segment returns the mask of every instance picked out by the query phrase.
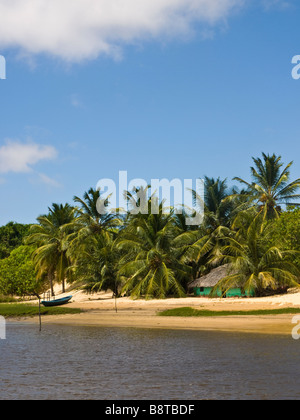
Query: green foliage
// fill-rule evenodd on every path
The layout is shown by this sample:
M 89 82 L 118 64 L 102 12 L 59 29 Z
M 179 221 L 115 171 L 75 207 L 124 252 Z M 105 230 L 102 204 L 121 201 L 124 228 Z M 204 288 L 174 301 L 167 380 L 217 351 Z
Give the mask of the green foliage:
M 101 290 L 113 290 L 118 296 L 119 292 L 120 280 L 117 274 L 119 253 L 115 246 L 114 233 L 112 232 L 101 230 L 101 231 L 92 235 L 82 237 L 77 235 L 70 245 L 68 254 L 73 262 L 74 278 L 75 276 L 77 284 L 84 284 L 83 288 L 90 292 L 97 292 Z
M 300 252 L 300 209 L 291 209 L 281 214 L 278 220 L 272 222 L 271 227 L 271 231 L 272 233 L 271 238 L 272 242 L 279 244 L 282 249 L 287 250 L 293 249 L 294 250 Z M 295 258 L 295 261 L 300 269 L 300 257 L 298 254 Z
M 19 300 L 11 296 L 1 295 L 0 296 L 0 303 L 11 303 L 16 302 Z
M 7 225 L 0 227 L 0 260 L 8 257 L 12 251 L 18 247 L 23 244 L 23 240 L 29 231 L 30 225 L 27 225 L 10 222 Z
M 12 251 L 9 257 L 0 261 L 0 294 L 7 295 L 13 295 L 22 296 L 35 293 L 37 289 L 37 285 L 35 269 L 31 256 L 34 248 L 26 246 L 21 246 Z
M 264 218 L 269 220 L 278 218 L 282 210 L 282 205 L 293 204 L 296 200 L 300 199 L 299 191 L 300 183 L 300 178 L 290 182 L 290 168 L 294 162 L 290 162 L 287 166 L 282 169 L 284 164 L 281 160 L 281 156 L 271 155 L 267 155 L 263 153 L 261 158 L 253 158 L 255 166 L 250 168 L 253 182 L 251 184 L 238 177 L 234 178 L 236 180 L 247 186 L 247 193 L 249 201 L 252 201 L 257 208 L 259 213 L 263 214 Z
M 120 266 L 119 275 L 124 281 L 123 291 L 129 292 L 134 297 L 144 296 L 148 298 L 152 297 L 163 298 L 171 294 L 177 296 L 184 296 L 186 282 L 191 279 L 191 267 L 184 263 L 183 258 L 184 255 L 182 247 L 177 246 L 175 240 L 178 235 L 178 227 L 175 226 L 172 213 L 164 215 L 163 206 L 161 203 L 158 214 L 152 214 L 132 216 L 123 232 L 120 235 L 117 241 L 117 248 L 123 255 L 120 261 Z
M 300 272 L 294 262 L 297 252 L 292 249 L 285 250 L 272 241 L 272 225 L 264 220 L 263 216 L 259 217 L 255 216 L 254 209 L 239 214 L 231 228 L 233 229 L 224 228 L 220 230 L 220 235 L 225 243 L 218 248 L 214 248 L 212 263 L 221 264 L 229 264 L 229 269 L 230 273 L 215 286 L 213 292 L 215 292 L 220 288 L 226 293 L 231 287 L 241 287 L 248 293 L 255 289 L 257 295 L 262 295 L 267 288 L 275 290 L 281 287 L 300 287 L 299 283 Z
M 33 256 L 35 266 L 39 277 L 47 275 L 52 295 L 54 295 L 54 281 L 59 281 L 62 285 L 62 293 L 65 289 L 65 280 L 69 274 L 70 261 L 67 254 L 69 243 L 67 237 L 74 228 L 73 224 L 75 220 L 76 209 L 72 207 L 68 204 L 62 205 L 53 204 L 49 211 L 50 213 L 46 216 L 42 216 L 38 217 L 38 224 L 32 225 L 30 229 L 30 233 L 26 240 L 26 244 L 35 246 L 36 249 Z
M 104 209 L 109 206 L 109 198 L 103 199 L 101 197 L 101 191 L 92 188 L 88 190 L 90 191 L 84 193 L 83 199 L 76 196 L 74 197 L 74 201 L 80 205 L 80 208 L 78 209 L 79 215 L 78 221 L 82 228 L 86 228 L 85 230 L 86 234 L 93 234 L 110 229 L 114 228 L 120 224 L 120 220 L 117 214 L 107 212 L 103 214 L 100 214 L 97 209 L 97 203 L 102 200 Z
M 119 227 L 121 224 L 121 220 L 118 214 L 108 212 L 104 214 L 99 214 L 97 208 L 98 200 L 102 200 L 101 191 L 90 188 L 88 192 L 84 192 L 83 199 L 75 196 L 73 200 L 81 206 L 77 209 L 78 215 L 73 225 L 73 232 L 68 237 L 69 245 L 67 255 L 70 259 L 72 263 L 70 269 L 75 279 L 76 284 L 80 284 L 84 290 L 91 292 L 110 289 L 117 295 L 119 294 L 120 281 L 117 274 L 119 253 L 115 247 L 115 240 L 119 232 Z M 109 200 L 107 197 L 103 202 L 104 209 L 109 205 Z
M 227 180 L 224 180 L 205 177 L 204 180 L 205 183 L 204 196 L 205 216 L 204 221 L 205 226 L 213 230 L 221 226 L 229 226 L 230 224 L 232 213 L 234 209 L 234 201 L 229 199 L 235 191 L 229 189 L 227 184 Z

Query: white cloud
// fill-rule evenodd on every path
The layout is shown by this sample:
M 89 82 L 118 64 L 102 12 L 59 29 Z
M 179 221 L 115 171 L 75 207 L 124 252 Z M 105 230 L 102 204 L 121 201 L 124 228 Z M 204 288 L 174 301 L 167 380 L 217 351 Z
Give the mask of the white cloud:
M 4 145 L 0 147 L 0 173 L 4 174 L 9 172 L 20 173 L 27 173 L 32 171 L 32 166 L 44 160 L 50 160 L 56 158 L 57 154 L 56 150 L 53 146 L 41 145 L 31 142 L 23 143 L 17 140 L 7 140 Z
M 62 186 L 59 182 L 52 178 L 51 178 L 45 174 L 41 173 L 38 174 L 39 179 L 42 183 L 47 185 L 51 187 L 57 188 L 61 188 Z
M 244 5 L 247 0 L 49 0 L 0 0 L 0 14 L 1 18 L 0 33 L 0 49 L 15 47 L 23 56 L 45 53 L 70 61 L 78 61 L 95 58 L 101 54 L 106 54 L 116 57 L 120 56 L 122 48 L 125 44 L 129 44 L 148 39 L 170 38 L 190 34 L 194 24 L 200 22 L 212 25 L 227 19 L 232 12 Z

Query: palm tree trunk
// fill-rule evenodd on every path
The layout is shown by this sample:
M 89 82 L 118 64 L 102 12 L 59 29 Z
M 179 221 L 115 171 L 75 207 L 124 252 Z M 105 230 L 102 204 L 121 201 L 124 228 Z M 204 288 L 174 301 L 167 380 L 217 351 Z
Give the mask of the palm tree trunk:
M 118 289 L 117 283 L 115 280 L 115 310 L 116 314 L 118 312 L 117 305 Z
M 61 252 L 59 264 L 58 271 L 58 280 L 62 281 L 61 282 L 62 288 L 62 293 L 65 293 L 65 275 L 66 257 L 64 253 L 62 252 Z
M 42 329 L 41 316 L 41 300 L 40 296 L 38 297 L 39 301 L 39 331 L 40 333 Z
M 51 295 L 53 298 L 54 294 L 54 286 L 53 282 L 54 278 L 54 274 L 52 269 L 49 269 L 48 274 L 48 278 L 50 286 Z
M 41 298 L 39 294 L 40 293 L 35 293 L 35 294 L 38 299 L 39 304 L 38 308 L 39 316 L 39 331 L 40 333 L 42 329 L 41 314 Z

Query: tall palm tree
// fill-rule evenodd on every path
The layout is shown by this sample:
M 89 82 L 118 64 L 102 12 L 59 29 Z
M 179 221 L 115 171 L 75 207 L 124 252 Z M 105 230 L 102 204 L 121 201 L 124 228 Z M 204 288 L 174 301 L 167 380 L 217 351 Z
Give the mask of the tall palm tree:
M 54 281 L 61 282 L 63 294 L 65 291 L 65 281 L 69 274 L 68 269 L 70 265 L 70 260 L 67 255 L 68 245 L 69 247 L 68 237 L 69 231 L 75 218 L 76 209 L 72 208 L 69 204 L 64 205 L 53 204 L 52 208 L 49 208 L 49 214 L 37 218 L 38 223 L 31 226 L 29 234 L 26 239 L 26 243 L 35 245 L 37 248 L 33 255 L 34 261 L 38 271 L 38 275 L 42 276 L 47 272 L 52 297 L 54 294 Z
M 267 288 L 276 289 L 279 287 L 300 287 L 299 282 L 300 273 L 295 263 L 295 256 L 298 252 L 290 250 L 286 251 L 281 249 L 280 245 L 272 241 L 272 225 L 261 218 L 255 217 L 255 210 L 251 208 L 248 212 L 244 212 L 239 215 L 235 221 L 235 230 L 233 231 L 228 228 L 221 228 L 220 233 L 225 244 L 218 249 L 215 249 L 215 253 L 210 262 L 219 264 L 229 264 L 230 272 L 227 276 L 218 283 L 214 291 L 221 289 L 225 292 L 232 287 L 242 286 L 247 293 L 255 290 L 257 295 L 262 295 Z
M 104 214 L 100 214 L 97 209 L 97 204 L 99 199 L 101 199 L 101 191 L 91 188 L 86 192 L 85 192 L 82 199 L 76 196 L 74 197 L 74 201 L 80 204 L 79 215 L 78 221 L 82 228 L 83 228 L 86 235 L 99 233 L 103 230 L 111 229 L 114 228 L 120 224 L 120 220 L 115 213 L 108 212 Z M 104 202 L 104 206 L 107 207 L 109 206 L 109 197 Z
M 230 222 L 233 209 L 233 202 L 227 198 L 232 195 L 233 191 L 229 189 L 227 183 L 227 179 L 223 180 L 219 178 L 215 179 L 206 176 L 204 180 L 204 204 L 205 216 L 204 221 L 206 226 L 209 228 L 215 229 L 220 226 L 228 226 Z
M 185 230 L 183 229 L 179 230 L 177 235 L 174 239 L 174 246 L 181 262 L 185 264 L 191 268 L 191 278 L 195 279 L 206 273 L 210 270 L 207 264 L 218 239 L 219 228 L 212 232 L 207 232 L 202 226 L 198 229 L 191 229 Z
M 151 186 L 149 185 L 145 187 L 143 186 L 138 187 L 134 187 L 132 191 L 124 191 L 124 196 L 127 202 L 128 212 L 133 215 L 142 214 L 149 214 L 151 211 L 151 201 L 152 195 L 149 199 L 149 193 Z
M 52 203 L 52 207 L 48 207 L 49 213 L 45 216 L 50 220 L 51 220 L 54 226 L 59 227 L 73 222 L 75 217 L 77 213 L 77 210 L 72 206 L 67 203 L 63 205 L 63 204 Z
M 72 268 L 75 274 L 76 279 L 76 283 L 81 285 L 84 289 L 89 291 L 112 290 L 114 294 L 118 295 L 120 284 L 117 271 L 117 266 L 119 254 L 114 245 L 115 241 L 113 232 L 102 231 L 95 235 L 91 235 L 83 241 L 77 240 L 76 236 L 70 244 L 68 253 L 73 263 Z
M 211 257 L 211 253 L 214 248 L 219 248 L 222 242 L 219 234 L 223 227 L 229 227 L 238 208 L 241 200 L 237 197 L 235 189 L 228 188 L 227 179 L 222 180 L 220 177 L 216 179 L 204 176 L 204 200 L 198 196 L 197 192 L 192 190 L 194 205 L 203 202 L 204 206 L 204 216 L 202 225 L 197 228 L 196 231 L 186 232 L 181 234 L 176 241 L 186 243 L 187 249 L 185 256 L 187 263 L 193 267 L 193 278 L 196 278 L 210 271 L 209 261 Z
M 229 226 L 233 215 L 238 204 L 238 197 L 234 188 L 229 188 L 228 186 L 227 179 L 222 180 L 220 177 L 216 179 L 205 176 L 204 179 L 204 198 L 200 197 L 195 190 L 191 190 L 195 207 L 200 207 L 199 204 L 202 205 L 201 212 L 204 208 L 204 216 L 202 225 L 208 230 L 212 232 L 220 226 Z
M 116 246 L 121 253 L 119 275 L 123 279 L 124 283 L 123 291 L 129 292 L 134 297 L 144 296 L 147 298 L 154 297 L 159 298 L 163 298 L 171 293 L 177 296 L 185 296 L 184 284 L 190 279 L 191 273 L 191 268 L 184 264 L 180 258 L 181 250 L 175 247 L 174 241 L 177 232 L 174 224 L 172 220 L 172 211 L 168 214 L 163 214 L 163 206 L 160 202 L 158 214 L 151 214 L 132 217 L 126 227 L 121 233 L 117 241 Z
M 287 166 L 283 168 L 283 164 L 281 160 L 281 156 L 271 155 L 267 155 L 263 153 L 261 158 L 252 158 L 256 166 L 251 167 L 251 173 L 253 180 L 252 184 L 238 177 L 233 178 L 246 186 L 248 198 L 258 206 L 259 211 L 264 217 L 269 219 L 278 218 L 282 210 L 281 206 L 284 204 L 295 204 L 294 201 L 300 198 L 300 194 L 298 192 L 300 185 L 300 178 L 290 182 L 290 168 L 293 162 L 290 162 Z
M 100 250 L 106 250 L 112 246 L 112 242 L 116 237 L 121 221 L 117 213 L 108 212 L 104 214 L 99 214 L 97 204 L 101 197 L 101 191 L 91 188 L 85 192 L 82 199 L 76 196 L 74 197 L 74 201 L 80 204 L 78 211 L 78 216 L 74 222 L 72 233 L 68 236 L 69 246 L 68 254 L 73 261 L 72 268 L 72 272 L 76 272 L 76 276 L 80 280 L 85 269 L 88 271 L 86 282 L 88 284 L 93 284 L 93 291 L 96 288 L 100 289 L 104 280 L 103 271 L 100 275 L 101 265 L 98 260 Z M 104 202 L 104 207 L 109 207 L 109 197 Z M 97 260 L 100 265 L 96 267 Z M 90 261 L 88 256 L 90 253 Z

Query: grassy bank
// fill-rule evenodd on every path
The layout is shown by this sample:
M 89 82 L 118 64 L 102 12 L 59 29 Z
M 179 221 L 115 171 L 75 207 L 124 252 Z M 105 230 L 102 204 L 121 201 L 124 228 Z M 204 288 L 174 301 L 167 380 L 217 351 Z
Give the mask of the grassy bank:
M 266 310 L 259 310 L 237 311 L 217 311 L 203 310 L 199 310 L 189 307 L 184 307 L 182 308 L 177 308 L 168 310 L 158 313 L 159 316 L 196 317 L 234 316 L 267 315 L 292 314 L 300 314 L 300 308 L 285 308 Z
M 11 303 L 15 302 L 14 303 L 18 302 L 18 300 L 12 297 L 8 296 L 0 295 L 0 303 Z
M 10 304 L 2 303 L 0 305 L 0 315 L 6 318 L 15 317 L 28 317 L 37 316 L 39 313 L 39 309 L 37 305 L 23 304 L 18 304 L 14 303 Z M 72 314 L 76 314 L 81 312 L 81 310 L 77 308 L 59 307 L 50 307 L 48 308 L 41 306 L 41 315 L 51 315 Z

